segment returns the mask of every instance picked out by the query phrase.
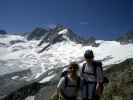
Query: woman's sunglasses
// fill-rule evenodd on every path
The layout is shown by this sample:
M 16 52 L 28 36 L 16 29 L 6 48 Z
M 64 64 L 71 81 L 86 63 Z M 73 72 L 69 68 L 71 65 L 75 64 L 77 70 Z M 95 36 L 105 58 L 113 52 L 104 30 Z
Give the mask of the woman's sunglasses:
M 69 69 L 72 69 L 77 70 L 79 68 L 77 67 L 69 67 Z

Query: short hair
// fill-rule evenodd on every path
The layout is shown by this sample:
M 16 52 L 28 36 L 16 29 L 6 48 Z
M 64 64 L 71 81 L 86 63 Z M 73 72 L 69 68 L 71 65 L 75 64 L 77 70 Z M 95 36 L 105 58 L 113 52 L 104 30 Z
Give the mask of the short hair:
M 84 54 L 84 58 L 88 59 L 93 58 L 94 58 L 94 55 L 92 50 L 86 50 Z
M 75 62 L 70 62 L 69 66 L 73 66 L 79 68 L 79 67 L 78 63 L 74 61 Z

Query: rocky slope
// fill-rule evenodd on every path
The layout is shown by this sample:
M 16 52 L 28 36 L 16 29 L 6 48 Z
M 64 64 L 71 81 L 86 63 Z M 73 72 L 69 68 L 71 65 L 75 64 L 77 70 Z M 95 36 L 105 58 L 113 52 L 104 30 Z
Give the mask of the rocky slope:
M 105 100 L 132 100 L 133 98 L 133 59 L 127 59 L 127 60 L 119 64 L 117 64 L 110 66 L 110 67 L 106 72 L 105 70 L 105 74 L 109 79 L 110 80 L 109 84 L 106 85 L 105 88 L 104 92 Z
M 129 31 L 122 36 L 117 39 L 121 44 L 133 43 L 133 30 L 131 30 Z
M 111 65 L 107 67 L 110 67 L 107 70 L 104 71 L 105 76 L 108 77 L 109 80 L 109 83 L 104 85 L 105 86 L 103 94 L 104 95 L 104 100 L 132 100 L 133 97 L 133 59 L 127 59 L 127 60 L 125 60 L 125 61 L 119 64 L 114 64 L 114 65 Z M 39 99 L 35 99 L 35 100 L 47 100 L 50 99 L 50 97 L 52 97 L 51 100 L 57 100 L 56 97 L 52 97 L 52 95 L 48 97 L 46 97 L 47 95 L 45 95 L 45 93 L 47 89 L 42 90 L 45 91 L 44 93 L 42 92 L 41 95 Z M 46 93 L 48 93 L 51 94 L 55 92 L 55 90 L 53 90 L 48 87 L 48 89 L 51 90 Z M 56 86 L 58 84 L 51 86 L 51 88 L 55 89 Z M 37 97 L 38 97 L 38 96 Z M 46 97 L 46 98 L 45 97 Z

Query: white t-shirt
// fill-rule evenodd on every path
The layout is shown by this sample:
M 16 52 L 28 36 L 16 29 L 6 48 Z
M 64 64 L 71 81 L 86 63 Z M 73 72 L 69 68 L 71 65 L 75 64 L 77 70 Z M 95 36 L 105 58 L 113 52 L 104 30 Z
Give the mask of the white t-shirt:
M 69 75 L 67 79 L 68 81 L 68 86 L 65 86 L 65 77 L 62 77 L 59 82 L 57 86 L 57 90 L 59 91 L 63 91 L 64 94 L 69 97 L 73 97 L 78 95 L 78 91 L 76 87 L 77 85 L 77 80 L 73 80 L 69 78 Z M 71 86 L 71 87 L 70 88 L 70 86 Z M 75 87 L 72 87 L 73 86 Z
M 96 66 L 89 64 L 87 64 L 86 62 L 85 67 L 83 72 L 83 65 L 80 70 L 81 82 L 85 83 L 81 80 L 85 79 L 85 80 L 90 82 L 94 82 L 94 83 L 93 84 L 85 85 L 83 83 L 83 86 L 81 86 L 81 92 L 82 98 L 89 99 L 91 100 L 93 98 L 94 92 L 92 92 L 96 90 L 96 83 L 95 82 L 96 82 L 103 81 L 103 72 L 101 66 L 97 66 L 96 69 L 94 67 Z M 94 74 L 94 71 L 96 75 L 91 75 Z M 85 74 L 87 73 L 92 73 L 90 74 Z M 86 94 L 87 92 L 85 91 L 88 91 L 88 94 Z
M 81 79 L 85 79 L 87 81 L 97 82 L 98 81 L 103 81 L 103 72 L 102 68 L 99 67 L 101 66 L 97 66 L 96 69 L 96 74 L 95 72 L 96 76 L 94 75 L 88 74 L 90 75 L 86 74 L 87 73 L 94 73 L 94 66 L 90 64 L 85 63 L 87 64 L 85 64 L 84 72 L 86 72 L 84 73 L 82 72 L 83 68 L 83 66 L 81 67 L 80 72 Z

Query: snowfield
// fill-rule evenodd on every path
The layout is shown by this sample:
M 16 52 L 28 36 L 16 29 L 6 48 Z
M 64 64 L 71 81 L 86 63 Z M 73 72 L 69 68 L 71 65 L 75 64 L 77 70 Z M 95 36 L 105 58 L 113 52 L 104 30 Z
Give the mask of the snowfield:
M 107 65 L 119 63 L 123 61 L 128 58 L 133 58 L 133 44 L 130 44 L 122 45 L 118 42 L 114 41 L 110 41 L 98 40 L 96 42 L 101 44 L 97 47 L 88 46 L 84 46 L 75 42 L 69 40 L 65 41 L 59 42 L 50 46 L 48 49 L 41 53 L 38 53 L 37 51 L 42 49 L 48 43 L 44 43 L 42 46 L 38 46 L 36 45 L 40 42 L 38 41 L 27 41 L 24 37 L 15 35 L 8 35 L 4 36 L 0 36 L 0 56 L 1 54 L 0 61 L 0 75 L 4 75 L 5 74 L 30 68 L 33 74 L 33 78 L 37 78 L 43 73 L 50 69 L 62 67 L 68 64 L 72 61 L 79 61 L 84 60 L 83 55 L 86 49 L 92 49 L 94 52 L 96 61 L 97 60 L 103 60 L 103 65 L 105 66 Z M 11 42 L 16 40 L 20 40 L 25 42 L 20 42 L 12 44 L 10 44 Z M 68 31 L 66 30 L 64 30 L 59 33 L 60 34 L 65 34 L 63 33 Z M 53 75 L 48 77 L 50 77 L 50 80 Z M 46 81 L 49 80 L 48 78 Z

